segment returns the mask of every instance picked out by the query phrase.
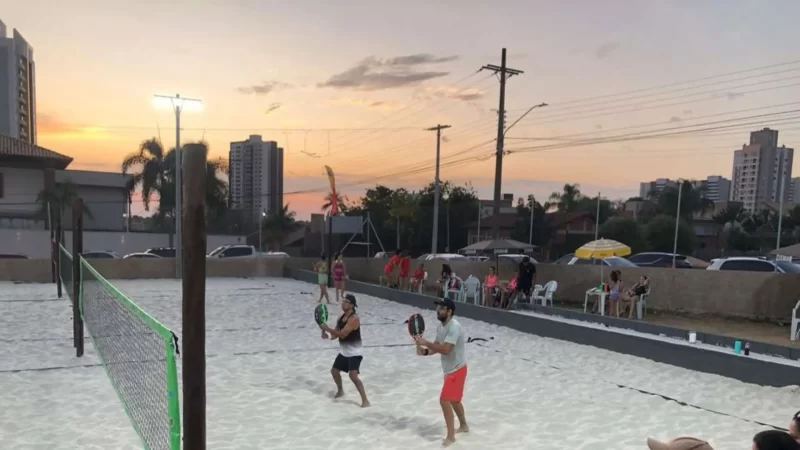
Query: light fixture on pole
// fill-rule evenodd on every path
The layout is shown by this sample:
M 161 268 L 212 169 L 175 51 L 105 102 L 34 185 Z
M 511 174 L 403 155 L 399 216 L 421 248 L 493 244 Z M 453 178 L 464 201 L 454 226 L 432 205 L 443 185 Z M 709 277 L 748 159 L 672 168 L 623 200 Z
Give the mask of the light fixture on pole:
M 262 238 L 263 220 L 266 216 L 266 212 L 264 211 L 263 210 L 259 219 L 258 240 L 258 251 L 261 252 L 262 250 Z
M 678 179 L 678 196 L 676 216 L 675 226 L 674 241 L 673 247 L 672 268 L 676 268 L 676 258 L 678 241 L 679 229 L 680 216 L 682 195 L 682 188 L 684 183 L 684 179 Z
M 172 107 L 175 113 L 176 121 L 175 171 L 175 228 L 176 270 L 176 278 L 182 278 L 182 171 L 182 156 L 180 140 L 180 115 L 183 110 L 192 111 L 202 111 L 202 101 L 197 99 L 184 98 L 177 94 L 174 96 L 154 95 L 153 100 L 153 105 L 157 108 L 165 108 Z

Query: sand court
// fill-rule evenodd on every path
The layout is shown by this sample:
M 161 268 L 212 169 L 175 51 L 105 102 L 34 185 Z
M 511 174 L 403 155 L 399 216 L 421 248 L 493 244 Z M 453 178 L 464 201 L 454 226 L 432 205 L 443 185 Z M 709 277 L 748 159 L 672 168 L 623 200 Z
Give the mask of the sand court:
M 372 407 L 360 409 L 358 393 L 348 379 L 344 378 L 345 397 L 334 401 L 330 368 L 338 352 L 338 343 L 322 340 L 312 318 L 317 292 L 314 285 L 282 278 L 266 279 L 209 279 L 207 283 L 207 341 L 208 449 L 317 449 L 336 448 L 375 449 L 439 448 L 445 431 L 438 400 L 442 379 L 439 357 L 417 357 L 403 321 L 418 311 L 426 318 L 429 340 L 435 334 L 435 313 L 357 294 L 365 347 L 362 376 Z M 466 344 L 469 369 L 464 403 L 472 432 L 458 436 L 457 449 L 642 449 L 648 436 L 665 438 L 688 434 L 711 440 L 717 449 L 745 449 L 753 435 L 767 424 L 784 427 L 800 403 L 798 389 L 764 387 L 657 363 L 649 360 L 518 332 L 510 329 L 462 318 L 462 327 L 473 342 Z M 73 357 L 69 300 L 56 298 L 54 285 L 0 283 L 0 428 L 0 438 L 9 449 L 142 448 L 88 339 L 84 358 Z M 173 280 L 112 280 L 113 284 L 180 337 L 180 282 Z M 331 305 L 329 325 L 340 313 L 337 305 Z

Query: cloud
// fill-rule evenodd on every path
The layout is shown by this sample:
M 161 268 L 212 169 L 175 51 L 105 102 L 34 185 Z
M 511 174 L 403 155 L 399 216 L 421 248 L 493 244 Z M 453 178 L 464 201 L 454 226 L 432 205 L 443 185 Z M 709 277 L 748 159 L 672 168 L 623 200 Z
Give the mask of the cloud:
M 268 114 L 280 108 L 283 105 L 280 103 L 272 103 L 267 109 L 264 114 Z
M 392 110 L 398 109 L 404 105 L 388 101 L 351 97 L 338 97 L 331 99 L 331 102 L 335 104 L 360 107 L 369 109 Z
M 294 85 L 278 81 L 265 81 L 260 84 L 240 87 L 236 88 L 236 91 L 245 95 L 260 95 L 258 96 L 266 95 L 274 91 L 291 88 Z
M 682 120 L 682 118 L 678 116 L 672 116 L 669 120 L 669 122 L 674 123 L 681 122 Z
M 616 42 L 608 42 L 601 45 L 595 50 L 595 54 L 596 58 L 601 60 L 606 58 L 619 49 L 620 45 Z
M 316 84 L 320 88 L 350 89 L 370 91 L 389 89 L 417 84 L 424 81 L 449 75 L 449 72 L 439 71 L 417 71 L 416 67 L 421 65 L 438 64 L 457 60 L 458 56 L 437 57 L 430 54 L 423 53 L 384 59 L 379 59 L 373 56 L 364 59 L 346 71 L 332 75 L 326 82 Z
M 479 100 L 485 96 L 486 92 L 476 88 L 463 89 L 439 87 L 435 88 L 429 87 L 415 92 L 413 97 L 418 100 L 427 100 L 448 98 L 468 102 Z
M 93 140 L 111 139 L 114 137 L 105 128 L 81 124 L 67 123 L 61 120 L 56 114 L 39 112 L 37 115 L 37 133 L 42 136 L 46 136 L 64 139 L 95 139 Z
M 450 142 L 450 138 L 446 136 L 442 136 L 441 138 L 443 143 L 444 141 L 445 143 Z
M 683 109 L 683 114 L 685 115 L 689 115 L 693 114 L 693 110 L 689 109 L 685 109 L 684 111 Z
M 728 92 L 724 94 L 726 96 L 728 100 L 735 100 L 744 96 L 745 95 L 744 93 Z

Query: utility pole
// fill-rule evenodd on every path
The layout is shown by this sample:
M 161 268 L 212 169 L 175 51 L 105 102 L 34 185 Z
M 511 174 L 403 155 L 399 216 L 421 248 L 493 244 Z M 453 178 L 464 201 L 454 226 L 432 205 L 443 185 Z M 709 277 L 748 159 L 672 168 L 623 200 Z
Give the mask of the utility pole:
M 494 193 L 493 217 L 492 230 L 493 238 L 499 239 L 499 218 L 501 194 L 502 176 L 502 165 L 504 142 L 505 102 L 505 90 L 506 80 L 512 76 L 525 73 L 522 71 L 506 67 L 506 49 L 503 47 L 501 57 L 501 66 L 491 65 L 484 65 L 480 70 L 489 70 L 498 75 L 500 82 L 500 90 L 498 114 L 498 125 L 497 142 L 496 167 Z
M 434 194 L 433 228 L 432 235 L 432 247 L 431 254 L 434 255 L 437 253 L 438 243 L 438 216 L 440 192 L 440 155 L 441 131 L 451 127 L 450 125 L 440 125 L 426 129 L 428 131 L 437 131 L 436 162 L 435 171 Z

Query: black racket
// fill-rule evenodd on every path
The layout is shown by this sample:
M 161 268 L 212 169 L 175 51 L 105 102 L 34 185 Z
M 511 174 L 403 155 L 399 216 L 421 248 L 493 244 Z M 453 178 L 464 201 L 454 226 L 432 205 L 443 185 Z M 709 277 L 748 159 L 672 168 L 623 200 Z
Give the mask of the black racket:
M 415 339 L 422 336 L 425 330 L 425 323 L 422 315 L 418 313 L 413 313 L 409 318 L 407 322 L 408 326 L 408 331 L 411 337 Z

